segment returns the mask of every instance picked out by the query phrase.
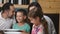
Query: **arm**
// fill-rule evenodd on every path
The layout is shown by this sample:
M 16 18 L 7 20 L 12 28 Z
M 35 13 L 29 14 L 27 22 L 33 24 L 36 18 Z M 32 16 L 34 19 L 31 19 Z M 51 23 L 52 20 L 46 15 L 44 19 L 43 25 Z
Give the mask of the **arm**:
M 48 23 L 49 31 L 50 34 L 56 34 L 55 28 L 53 22 L 49 17 L 44 15 L 44 17 Z
M 50 21 L 51 29 L 52 32 L 50 33 L 55 34 L 56 34 L 55 28 L 52 20 Z

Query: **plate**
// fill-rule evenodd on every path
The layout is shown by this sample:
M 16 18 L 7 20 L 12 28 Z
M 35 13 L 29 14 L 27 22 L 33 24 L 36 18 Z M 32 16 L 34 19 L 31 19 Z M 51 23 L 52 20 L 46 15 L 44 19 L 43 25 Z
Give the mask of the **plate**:
M 4 34 L 21 34 L 21 32 L 4 32 Z
M 6 29 L 3 31 L 8 32 L 19 32 L 21 30 L 17 29 Z

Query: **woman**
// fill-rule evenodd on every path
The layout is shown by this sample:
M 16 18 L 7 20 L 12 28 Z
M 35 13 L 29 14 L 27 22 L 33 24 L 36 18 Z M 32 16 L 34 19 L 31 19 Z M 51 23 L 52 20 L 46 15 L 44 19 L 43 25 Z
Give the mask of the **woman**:
M 33 2 L 28 6 L 28 10 L 29 12 L 28 17 L 30 20 L 31 21 L 30 17 L 31 17 L 34 12 L 35 15 L 34 11 L 37 12 L 37 16 L 39 14 L 41 16 L 38 16 L 40 20 L 40 21 L 42 24 L 44 28 L 44 33 L 47 34 L 56 34 L 53 22 L 52 21 L 50 18 L 44 15 L 41 7 L 39 4 L 40 3 L 34 2 Z M 34 28 L 33 27 L 34 27 L 34 23 L 33 23 L 32 32 Z M 37 17 L 36 15 L 35 17 Z M 39 13 L 38 14 L 38 12 L 39 12 Z M 33 16 L 34 16 L 34 15 L 33 14 Z

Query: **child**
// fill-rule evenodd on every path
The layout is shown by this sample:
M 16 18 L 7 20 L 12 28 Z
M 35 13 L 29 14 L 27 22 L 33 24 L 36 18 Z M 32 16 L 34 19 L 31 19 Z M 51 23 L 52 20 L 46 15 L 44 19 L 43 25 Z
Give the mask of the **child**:
M 32 24 L 33 22 L 32 33 L 30 34 L 44 34 L 44 27 L 42 22 L 41 21 L 41 17 L 39 12 L 37 11 L 31 11 L 30 13 L 29 11 L 28 17 L 30 20 Z
M 13 25 L 13 29 L 18 29 L 24 32 L 29 33 L 30 31 L 30 27 L 25 21 L 27 14 L 25 10 L 24 9 L 20 9 L 18 10 L 17 10 L 15 14 L 16 14 L 16 19 L 17 23 Z

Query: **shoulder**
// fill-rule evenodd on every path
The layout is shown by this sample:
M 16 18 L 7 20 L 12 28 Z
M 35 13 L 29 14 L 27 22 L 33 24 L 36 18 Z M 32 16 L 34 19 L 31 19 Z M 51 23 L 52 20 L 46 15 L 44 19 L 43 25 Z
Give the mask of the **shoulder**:
M 27 26 L 29 26 L 29 24 L 27 23 L 24 24 Z
M 47 22 L 49 26 L 53 26 L 55 24 L 53 22 L 48 16 L 44 15 L 44 17 Z
M 16 23 L 14 24 L 12 25 L 15 26 L 18 24 Z
M 31 28 L 30 27 L 28 23 L 27 23 L 26 22 L 24 26 Z
M 42 16 L 46 19 L 50 19 L 51 18 L 45 15 Z
M 45 18 L 47 22 L 52 22 L 51 18 L 45 15 L 43 17 Z

